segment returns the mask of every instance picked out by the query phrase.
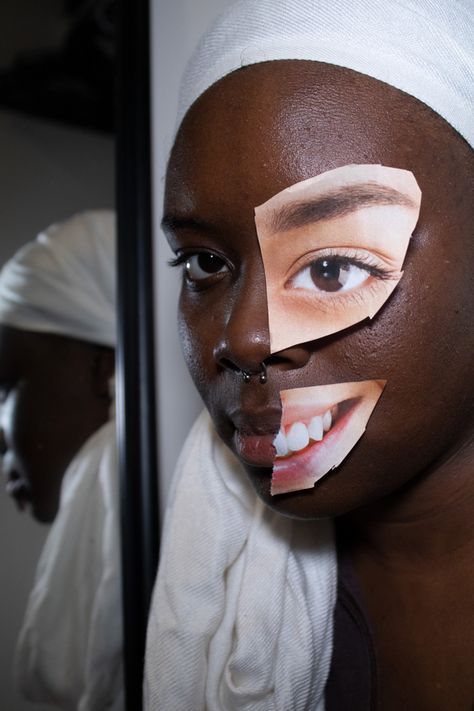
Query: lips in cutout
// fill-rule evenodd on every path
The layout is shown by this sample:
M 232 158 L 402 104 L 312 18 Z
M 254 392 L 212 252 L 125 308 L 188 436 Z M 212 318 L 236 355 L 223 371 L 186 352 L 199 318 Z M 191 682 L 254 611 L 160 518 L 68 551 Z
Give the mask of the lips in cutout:
M 275 495 L 312 488 L 317 481 L 330 471 L 339 465 L 352 449 L 365 431 L 369 419 L 385 385 L 386 380 L 370 380 L 309 387 L 281 391 L 282 415 L 281 431 L 287 436 L 296 422 L 309 427 L 313 418 L 323 417 L 325 413 L 332 412 L 333 419 L 330 429 L 324 433 L 320 441 L 309 440 L 308 444 L 297 451 L 290 451 L 284 456 L 275 456 L 270 494 Z

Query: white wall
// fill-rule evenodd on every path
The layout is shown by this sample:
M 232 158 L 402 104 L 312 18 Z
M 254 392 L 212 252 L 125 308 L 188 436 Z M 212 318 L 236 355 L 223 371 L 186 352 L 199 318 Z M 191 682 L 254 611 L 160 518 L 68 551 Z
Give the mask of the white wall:
M 176 328 L 176 309 L 178 289 L 178 279 L 177 270 L 172 271 L 165 265 L 171 254 L 159 226 L 162 208 L 165 166 L 174 131 L 179 81 L 187 60 L 202 34 L 211 22 L 233 0 L 152 0 L 152 61 L 154 152 L 154 194 L 155 216 L 158 331 L 157 335 L 159 407 L 160 454 L 161 476 L 161 500 L 163 505 L 178 453 L 193 421 L 202 405 L 188 374 L 181 355 Z
M 78 210 L 89 208 L 114 207 L 114 149 L 112 139 L 96 134 L 67 128 L 22 117 L 18 114 L 0 111 L 0 264 L 7 260 L 23 243 L 33 238 L 37 232 L 54 221 L 68 217 Z M 48 528 L 32 521 L 27 513 L 18 513 L 1 486 L 0 493 L 0 708 L 6 711 L 45 711 L 45 707 L 23 702 L 14 690 L 11 673 L 13 652 L 36 565 Z

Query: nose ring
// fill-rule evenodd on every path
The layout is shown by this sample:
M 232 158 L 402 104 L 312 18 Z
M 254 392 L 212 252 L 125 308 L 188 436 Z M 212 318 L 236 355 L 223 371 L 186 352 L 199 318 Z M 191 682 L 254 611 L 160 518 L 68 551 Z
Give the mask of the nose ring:
M 260 367 L 259 382 L 264 385 L 267 381 L 267 372 L 266 367 L 264 362 L 262 361 Z M 241 372 L 243 379 L 245 383 L 249 383 L 251 379 L 252 374 L 247 371 L 243 370 Z

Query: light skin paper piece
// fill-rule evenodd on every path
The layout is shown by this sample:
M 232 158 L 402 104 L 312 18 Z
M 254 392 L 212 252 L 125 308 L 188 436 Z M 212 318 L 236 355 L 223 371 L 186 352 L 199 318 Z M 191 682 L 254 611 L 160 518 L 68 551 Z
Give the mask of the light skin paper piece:
M 281 391 L 282 415 L 280 431 L 273 442 L 276 450 L 271 487 L 271 495 L 280 494 L 312 488 L 317 481 L 340 464 L 352 449 L 365 431 L 369 419 L 386 383 L 386 380 L 370 380 L 299 388 Z
M 282 191 L 255 209 L 255 221 L 265 272 L 269 318 L 271 352 L 275 353 L 292 346 L 328 336 L 375 315 L 396 287 L 402 275 L 402 267 L 409 241 L 418 219 L 421 193 L 413 174 L 405 170 L 372 164 L 343 166 L 296 184 Z

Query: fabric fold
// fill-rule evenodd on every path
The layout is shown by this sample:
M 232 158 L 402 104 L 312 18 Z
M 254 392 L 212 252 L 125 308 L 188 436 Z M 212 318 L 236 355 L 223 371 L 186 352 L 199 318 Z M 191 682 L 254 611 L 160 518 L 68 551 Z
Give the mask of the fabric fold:
M 144 688 L 145 708 L 151 711 L 256 711 L 324 709 L 324 688 L 329 671 L 332 648 L 332 619 L 336 593 L 337 571 L 331 521 L 305 522 L 293 521 L 270 510 L 256 496 L 239 462 L 217 437 L 207 413 L 203 413 L 193 427 L 179 461 L 166 514 L 160 568 L 154 593 L 149 623 Z

